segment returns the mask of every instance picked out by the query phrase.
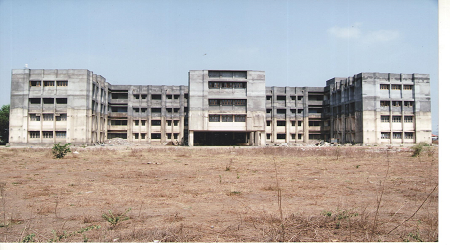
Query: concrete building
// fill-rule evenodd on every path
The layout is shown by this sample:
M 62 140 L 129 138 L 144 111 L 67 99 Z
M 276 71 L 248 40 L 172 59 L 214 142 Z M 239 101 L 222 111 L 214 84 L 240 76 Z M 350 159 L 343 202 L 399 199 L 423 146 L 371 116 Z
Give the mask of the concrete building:
M 335 78 L 328 80 L 325 89 L 325 115 L 324 120 L 325 124 L 330 126 L 330 137 L 341 143 L 388 144 L 399 144 L 424 142 L 431 143 L 431 113 L 430 90 L 430 79 L 428 74 L 400 74 L 378 73 L 361 73 L 347 78 Z
M 228 70 L 193 70 L 189 72 L 188 86 L 110 85 L 103 77 L 88 70 L 44 70 L 22 69 L 12 70 L 11 87 L 10 135 L 10 145 L 69 143 L 77 145 L 103 143 L 112 138 L 122 138 L 136 143 L 187 145 L 260 145 L 288 143 L 302 144 L 322 141 L 336 141 L 340 143 L 397 144 L 431 142 L 430 75 L 418 74 L 396 74 L 362 73 L 346 78 L 334 78 L 327 81 L 325 87 L 266 87 L 264 71 Z

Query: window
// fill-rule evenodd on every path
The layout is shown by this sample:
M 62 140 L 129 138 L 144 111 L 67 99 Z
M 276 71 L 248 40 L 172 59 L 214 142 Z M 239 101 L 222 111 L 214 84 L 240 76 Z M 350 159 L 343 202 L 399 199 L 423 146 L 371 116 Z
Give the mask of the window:
M 57 81 L 57 86 L 60 87 L 67 87 L 68 85 L 68 81 Z
M 393 132 L 393 139 L 401 139 L 401 137 L 402 133 L 400 132 Z
M 45 87 L 54 86 L 55 82 L 53 81 L 44 81 L 44 85 Z
M 133 111 L 137 113 L 139 113 L 139 108 L 133 108 Z
M 392 101 L 392 106 L 395 107 L 401 107 L 401 101 Z
M 272 96 L 266 96 L 266 100 L 270 101 L 271 99 L 272 101 Z
M 176 141 L 178 138 L 178 133 L 174 133 L 173 136 Z
M 40 104 L 41 103 L 41 99 L 39 98 L 29 98 L 30 105 L 31 104 Z
M 175 120 L 174 119 L 173 124 L 175 127 L 178 126 L 179 122 L 179 120 Z
M 392 86 L 391 84 L 391 89 L 394 90 L 401 90 L 401 85 L 397 84 L 393 84 Z
M 302 121 L 298 121 L 298 126 L 302 126 Z
M 389 107 L 390 106 L 390 102 L 388 101 L 380 101 L 380 106 L 383 107 Z
M 141 126 L 145 126 L 146 124 L 146 120 L 141 120 Z
M 41 81 L 30 81 L 30 86 L 33 87 L 37 87 L 41 86 Z M 38 136 L 37 138 L 39 138 Z
M 60 116 L 56 116 L 56 121 L 67 121 L 67 114 L 63 113 L 63 114 L 58 115 Z
M 134 120 L 135 126 L 139 126 L 139 120 L 135 120 L 135 122 Z
M 56 138 L 66 138 L 66 131 L 56 131 Z
M 133 95 L 134 99 L 139 99 L 139 95 L 137 94 L 135 94 Z
M 221 84 L 221 88 L 226 88 L 230 89 L 233 88 L 233 83 L 231 82 L 222 82 Z
M 286 139 L 286 134 L 277 134 L 277 139 Z
M 167 126 L 171 126 L 172 125 L 172 121 L 171 120 L 167 120 Z
M 209 88 L 212 89 L 219 89 L 220 87 L 220 83 L 218 82 L 209 82 L 208 85 Z
M 295 134 L 291 134 L 291 139 L 294 140 L 295 140 Z
M 286 114 L 286 109 L 277 109 L 277 114 Z
M 146 139 L 146 134 L 145 133 L 141 133 L 141 139 Z
M 387 84 L 380 84 L 380 89 L 383 90 L 388 90 L 389 89 L 389 85 Z
M 211 78 L 229 78 L 242 79 L 246 79 L 247 77 L 247 72 L 245 71 L 208 71 L 208 77 Z
M 303 98 L 303 96 L 297 96 L 297 100 L 302 100 Z
M 238 100 L 234 100 L 233 103 L 235 106 L 246 106 L 246 100 L 244 99 L 236 99 Z
M 209 106 L 219 106 L 219 100 L 215 99 L 209 99 Z
M 53 114 L 43 114 L 43 120 L 46 121 L 53 121 Z
M 272 110 L 273 109 L 266 109 L 266 113 L 269 114 L 271 114 Z
M 43 133 L 43 138 L 53 138 L 53 132 L 51 131 L 45 131 L 41 132 Z
M 298 139 L 301 140 L 302 138 L 302 134 L 298 134 Z
M 412 90 L 413 86 L 414 85 L 403 85 L 403 90 Z
M 246 116 L 244 115 L 235 115 L 235 122 L 245 122 L 246 120 Z
M 398 123 L 401 122 L 401 116 L 392 116 L 392 122 Z
M 127 126 L 127 120 L 111 120 L 111 126 Z
M 277 126 L 286 126 L 286 121 L 277 121 Z
M 220 122 L 220 115 L 209 115 L 209 122 Z
M 233 104 L 232 100 L 221 100 L 220 103 L 221 105 L 226 106 L 231 106 Z
M 291 126 L 294 127 L 296 126 L 296 122 L 295 121 L 291 121 Z
M 266 126 L 271 126 L 271 121 L 266 121 Z
M 166 99 L 172 99 L 172 95 L 166 95 Z
M 381 132 L 381 139 L 390 139 L 390 132 Z
M 151 126 L 161 126 L 161 120 L 152 120 L 151 122 Z
M 179 108 L 175 108 L 173 109 L 174 113 L 179 113 Z
M 152 133 L 151 135 L 151 139 L 161 139 L 161 134 L 159 133 Z
M 309 121 L 309 126 L 320 126 L 320 121 Z
M 168 133 L 170 134 L 167 134 L 167 139 L 171 139 L 172 138 L 172 134 Z
M 54 104 L 54 98 L 43 98 L 43 103 L 46 104 Z
M 267 141 L 268 140 L 272 139 L 271 138 L 271 134 L 267 133 L 269 134 L 266 134 Z
M 38 131 L 31 131 L 29 132 L 30 138 L 40 138 L 40 132 Z
M 161 113 L 161 108 L 151 108 L 151 113 Z
M 413 107 L 414 103 L 413 101 L 405 101 L 404 104 L 405 107 Z
M 189 99 L 189 95 L 188 94 L 184 94 L 184 99 L 188 100 Z
M 404 122 L 407 123 L 412 123 L 413 121 L 413 116 L 404 116 Z
M 286 100 L 286 96 L 278 95 L 277 97 L 277 101 L 285 101 Z
M 381 122 L 390 122 L 390 118 L 391 117 L 387 116 L 382 115 L 381 118 Z
M 161 95 L 159 94 L 152 94 L 151 96 L 152 100 L 161 100 Z
M 413 135 L 414 137 L 413 132 L 405 132 L 404 135 L 405 135 L 404 139 L 413 139 Z
M 56 98 L 56 104 L 67 104 L 67 98 Z
M 144 95 L 141 95 L 141 99 L 143 100 L 147 99 L 147 95 L 146 94 L 142 94 Z M 144 133 L 144 135 L 145 135 L 145 134 Z
M 245 88 L 246 86 L 247 85 L 243 82 L 235 82 L 234 84 L 234 88 Z
M 179 99 L 179 96 L 181 95 L 174 95 L 174 99 Z
M 291 96 L 293 95 L 290 96 L 291 100 L 295 101 L 296 100 L 296 96 Z
M 233 116 L 231 115 L 222 115 L 222 122 L 233 122 Z
M 141 113 L 144 113 L 142 114 L 146 113 L 147 109 L 148 108 L 141 108 Z M 125 110 L 125 112 L 126 112 L 126 111 Z
M 290 109 L 291 114 L 296 114 L 296 109 Z
M 135 140 L 139 139 L 139 133 L 134 133 L 134 139 L 137 139 Z
M 172 108 L 166 108 L 166 112 L 168 113 L 172 113 Z
M 302 114 L 303 113 L 303 109 L 298 109 L 297 112 L 297 114 Z
M 38 116 L 35 114 L 30 114 L 30 121 L 40 121 L 40 116 Z

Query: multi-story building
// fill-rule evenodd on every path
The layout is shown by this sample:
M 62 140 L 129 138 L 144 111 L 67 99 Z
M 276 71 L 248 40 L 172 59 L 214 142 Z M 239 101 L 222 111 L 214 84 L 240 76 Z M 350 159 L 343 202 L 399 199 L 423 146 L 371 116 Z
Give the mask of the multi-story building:
M 189 86 L 111 85 L 101 76 L 86 70 L 42 70 L 23 69 L 12 71 L 11 90 L 10 135 L 10 145 L 69 143 L 77 145 L 103 143 L 112 138 L 121 138 L 137 143 L 186 145 L 258 145 L 289 143 L 303 144 L 321 140 L 345 143 L 384 144 L 431 142 L 430 82 L 427 74 L 395 74 L 363 73 L 347 78 L 335 78 L 328 80 L 325 87 L 265 87 L 265 71 L 227 70 L 193 70 L 189 72 Z
M 400 74 L 378 73 L 362 73 L 346 78 L 334 78 L 327 81 L 324 98 L 327 100 L 325 104 L 325 124 L 330 126 L 330 138 L 334 138 L 341 143 L 349 143 L 353 142 L 371 144 L 398 144 L 422 142 L 431 142 L 431 116 L 430 93 L 430 82 L 429 75 L 421 74 Z

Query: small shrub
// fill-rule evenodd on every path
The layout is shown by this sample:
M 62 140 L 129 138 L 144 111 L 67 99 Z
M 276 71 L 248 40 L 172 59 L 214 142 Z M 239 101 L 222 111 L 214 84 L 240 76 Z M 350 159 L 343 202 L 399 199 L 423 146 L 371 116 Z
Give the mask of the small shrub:
M 70 143 L 68 143 L 64 145 L 60 145 L 60 143 L 57 143 L 56 145 L 55 143 L 52 149 L 52 154 L 53 154 L 55 158 L 59 159 L 64 158 L 64 157 L 67 153 L 71 152 L 70 147 Z
M 34 238 L 35 234 L 30 234 L 26 236 L 25 236 L 22 241 L 22 243 L 28 243 L 35 242 Z
M 109 212 L 109 214 L 103 214 L 102 217 L 103 218 L 108 222 L 111 224 L 111 228 L 114 228 L 119 222 L 130 219 L 131 218 L 125 215 L 132 209 L 130 208 L 123 213 L 121 214 L 113 214 L 110 209 Z
M 422 142 L 420 143 L 415 145 L 411 147 L 413 151 L 413 153 L 412 157 L 416 157 L 420 156 L 420 154 L 424 151 L 424 147 L 430 146 L 429 145 L 429 144 Z

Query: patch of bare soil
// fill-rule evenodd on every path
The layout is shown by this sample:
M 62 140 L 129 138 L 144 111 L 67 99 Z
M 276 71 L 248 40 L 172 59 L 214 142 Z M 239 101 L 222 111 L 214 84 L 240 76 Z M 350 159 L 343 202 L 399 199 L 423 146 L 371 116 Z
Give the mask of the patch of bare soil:
M 413 157 L 410 148 L 352 147 L 292 147 L 238 148 L 136 147 L 130 148 L 109 146 L 105 147 L 71 148 L 73 152 L 62 159 L 54 159 L 49 148 L 0 148 L 1 167 L 0 172 L 0 242 L 271 242 L 365 242 L 438 241 L 438 159 L 437 146 L 430 147 L 418 157 Z

